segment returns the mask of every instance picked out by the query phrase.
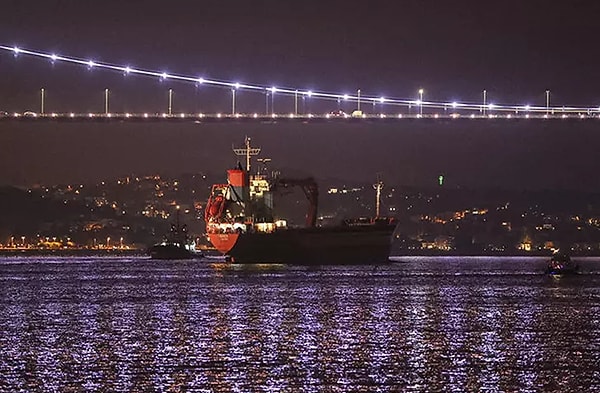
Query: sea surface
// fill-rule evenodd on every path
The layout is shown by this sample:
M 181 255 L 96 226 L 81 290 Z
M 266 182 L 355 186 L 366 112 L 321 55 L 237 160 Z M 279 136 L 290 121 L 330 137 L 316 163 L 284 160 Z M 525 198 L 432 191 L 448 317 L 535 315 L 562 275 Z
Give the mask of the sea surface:
M 384 266 L 340 266 L 228 265 L 216 260 L 186 261 L 153 261 L 146 258 L 0 258 L 0 391 L 5 392 L 281 392 L 600 392 L 600 258 L 579 258 L 582 275 L 551 277 L 544 275 L 545 258 L 435 257 L 405 258 Z

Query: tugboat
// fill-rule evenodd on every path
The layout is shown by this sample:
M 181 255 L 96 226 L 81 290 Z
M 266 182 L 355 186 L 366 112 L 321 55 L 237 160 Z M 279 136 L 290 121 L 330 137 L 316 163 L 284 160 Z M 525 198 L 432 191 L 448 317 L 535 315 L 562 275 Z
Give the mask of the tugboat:
M 171 230 L 168 236 L 161 242 L 152 246 L 149 250 L 149 252 L 151 259 L 171 260 L 200 258 L 204 255 L 201 252 L 196 250 L 194 242 L 190 240 L 186 225 L 180 225 L 180 220 L 179 216 L 181 207 L 177 206 L 176 222 L 171 226 Z
M 206 231 L 209 239 L 216 249 L 235 263 L 280 263 L 310 265 L 325 264 L 368 264 L 389 262 L 392 234 L 397 224 L 394 218 L 379 217 L 356 220 L 347 220 L 336 226 L 316 227 L 318 200 L 318 185 L 313 178 L 294 179 L 250 173 L 251 157 L 260 153 L 260 148 L 251 147 L 250 138 L 246 138 L 244 148 L 234 150 L 235 154 L 246 157 L 246 169 L 240 165 L 227 171 L 227 183 L 213 185 L 205 210 Z M 299 228 L 288 226 L 285 218 L 278 216 L 274 206 L 274 198 L 277 192 L 292 187 L 300 187 L 308 200 L 309 206 L 306 216 L 306 226 Z
M 546 271 L 547 274 L 554 275 L 577 274 L 579 271 L 579 266 L 573 262 L 568 254 L 556 252 L 551 258 L 548 262 L 548 265 Z

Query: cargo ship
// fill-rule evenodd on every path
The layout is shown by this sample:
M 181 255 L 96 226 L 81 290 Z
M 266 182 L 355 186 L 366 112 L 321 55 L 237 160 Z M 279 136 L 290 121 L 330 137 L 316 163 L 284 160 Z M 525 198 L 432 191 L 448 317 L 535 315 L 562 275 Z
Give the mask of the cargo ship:
M 280 263 L 309 265 L 324 264 L 368 264 L 388 262 L 391 247 L 392 235 L 396 225 L 395 219 L 391 218 L 379 217 L 379 202 L 377 206 L 377 215 L 373 218 L 348 219 L 335 226 L 317 226 L 318 194 L 318 186 L 314 178 L 290 179 L 277 175 L 251 174 L 251 157 L 260 154 L 260 148 L 251 147 L 250 138 L 246 138 L 244 148 L 234 149 L 235 155 L 246 157 L 246 168 L 239 163 L 236 168 L 227 170 L 227 182 L 213 185 L 205 209 L 206 235 L 214 247 L 234 263 Z M 286 219 L 278 216 L 274 204 L 276 194 L 290 187 L 300 187 L 306 196 L 309 205 L 304 227 L 289 227 Z M 378 198 L 382 183 L 378 183 Z

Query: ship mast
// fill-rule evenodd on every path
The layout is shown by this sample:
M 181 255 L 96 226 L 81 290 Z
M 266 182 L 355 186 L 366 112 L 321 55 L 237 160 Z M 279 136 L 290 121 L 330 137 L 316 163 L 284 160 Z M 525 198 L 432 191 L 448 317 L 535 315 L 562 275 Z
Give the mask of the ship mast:
M 263 169 L 266 173 L 267 171 L 267 163 L 271 162 L 271 158 L 257 158 L 257 162 L 262 163 Z M 260 166 L 258 170 L 257 169 L 257 174 L 260 175 L 261 170 Z
M 376 191 L 376 218 L 379 218 L 380 214 L 380 203 L 381 191 L 383 187 L 384 183 L 381 181 L 379 176 L 378 175 L 377 180 L 377 181 L 373 186 Z
M 251 161 L 251 157 L 259 154 L 261 150 L 260 148 L 252 148 L 250 143 L 251 139 L 250 137 L 246 137 L 245 142 L 245 148 L 233 148 L 234 153 L 238 156 L 246 156 L 246 171 L 250 174 Z

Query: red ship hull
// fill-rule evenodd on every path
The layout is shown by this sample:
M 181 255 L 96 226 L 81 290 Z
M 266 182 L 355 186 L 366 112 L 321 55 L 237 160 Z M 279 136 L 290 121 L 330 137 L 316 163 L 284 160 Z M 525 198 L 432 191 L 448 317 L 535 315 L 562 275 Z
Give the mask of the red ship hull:
M 320 228 L 287 229 L 268 233 L 221 233 L 208 235 L 210 240 L 217 250 L 230 257 L 234 263 L 282 263 L 307 265 L 326 264 L 363 264 L 384 263 L 389 261 L 394 225 L 376 225 L 372 226 L 347 226 Z

